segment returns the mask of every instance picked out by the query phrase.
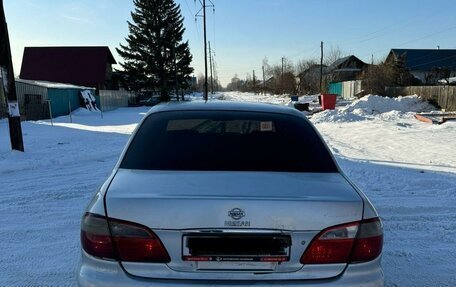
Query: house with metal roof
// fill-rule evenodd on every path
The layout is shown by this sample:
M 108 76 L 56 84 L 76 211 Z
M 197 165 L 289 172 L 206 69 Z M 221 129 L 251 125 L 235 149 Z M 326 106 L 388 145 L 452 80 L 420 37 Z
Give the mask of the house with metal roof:
M 325 69 L 326 78 L 327 82 L 335 82 L 350 81 L 359 79 L 362 73 L 369 65 L 353 55 L 348 56 L 337 60 Z
M 392 49 L 388 55 L 386 61 L 386 63 L 394 64 L 400 62 L 404 65 L 407 70 L 424 84 L 436 84 L 440 79 L 454 77 L 456 76 L 456 49 Z
M 80 93 L 84 91 L 90 91 L 93 95 L 96 89 L 89 87 L 79 86 L 68 84 L 50 82 L 15 79 L 17 97 L 22 120 L 37 120 L 53 118 L 60 116 L 67 115 L 80 107 L 84 107 L 84 103 L 81 103 Z M 5 96 L 3 93 L 3 85 L 0 77 L 0 98 L 3 102 L 0 105 L 0 118 L 7 116 L 5 102 Z
M 117 63 L 108 47 L 26 47 L 24 51 L 21 70 L 19 78 L 25 80 L 42 81 L 62 83 L 95 88 L 98 90 L 105 90 L 114 89 L 115 84 L 113 81 L 113 72 L 112 65 Z

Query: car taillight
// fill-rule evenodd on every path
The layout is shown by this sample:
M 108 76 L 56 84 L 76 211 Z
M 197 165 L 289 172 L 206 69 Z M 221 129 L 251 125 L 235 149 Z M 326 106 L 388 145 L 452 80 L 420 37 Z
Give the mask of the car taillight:
M 381 254 L 383 245 L 383 230 L 381 222 L 378 218 L 361 222 L 353 251 L 350 262 L 354 263 L 371 261 L 376 258 Z
M 98 215 L 87 213 L 82 217 L 81 232 L 81 244 L 83 249 L 89 254 L 97 257 L 111 259 L 115 259 L 116 257 L 114 251 L 107 221 L 105 217 Z
M 366 262 L 375 259 L 381 254 L 383 243 L 383 235 L 382 226 L 379 218 L 376 218 L 342 225 L 329 228 L 324 230 L 315 238 L 302 256 L 300 262 L 303 264 L 320 264 L 343 263 L 353 263 Z
M 115 244 L 115 246 L 121 261 L 140 262 L 162 263 L 166 263 L 170 262 L 170 258 L 166 250 L 158 237 L 146 227 L 133 223 L 119 220 L 109 219 L 111 230 Z
M 157 236 L 146 227 L 135 223 L 113 219 L 107 219 L 102 216 L 86 213 L 83 218 L 81 232 L 81 240 L 83 249 L 88 253 L 97 257 L 112 259 L 117 259 L 121 261 L 134 262 L 167 263 L 170 262 L 170 258 L 165 248 Z M 109 230 L 109 226 L 112 233 L 112 235 Z

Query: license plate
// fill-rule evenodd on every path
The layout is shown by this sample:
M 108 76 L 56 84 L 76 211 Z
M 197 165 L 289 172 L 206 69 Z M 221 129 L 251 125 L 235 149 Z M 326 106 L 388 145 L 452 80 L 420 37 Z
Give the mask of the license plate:
M 202 261 L 200 262 L 196 262 L 196 268 L 199 270 L 231 270 L 254 271 L 273 271 L 276 267 L 278 263 L 262 262 L 245 262 L 241 261 L 231 262 L 206 262 Z
M 291 241 L 291 237 L 286 235 L 266 234 L 234 234 L 212 235 L 204 235 L 199 234 L 195 235 L 183 235 L 183 251 L 182 258 L 184 261 L 207 262 L 241 262 L 276 263 L 289 261 Z

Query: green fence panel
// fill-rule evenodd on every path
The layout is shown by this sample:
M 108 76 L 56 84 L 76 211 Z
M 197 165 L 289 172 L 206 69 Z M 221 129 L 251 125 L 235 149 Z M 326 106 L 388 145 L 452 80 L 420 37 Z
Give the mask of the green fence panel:
M 72 112 L 73 111 L 81 107 L 79 94 L 80 90 L 78 89 L 56 89 L 48 88 L 48 97 L 51 102 L 52 114 L 53 118 L 61 116 L 70 114 L 70 107 Z
M 343 90 L 343 84 L 342 82 L 338 82 L 336 83 L 330 83 L 329 86 L 329 93 L 332 94 L 336 94 L 340 96 L 342 96 Z

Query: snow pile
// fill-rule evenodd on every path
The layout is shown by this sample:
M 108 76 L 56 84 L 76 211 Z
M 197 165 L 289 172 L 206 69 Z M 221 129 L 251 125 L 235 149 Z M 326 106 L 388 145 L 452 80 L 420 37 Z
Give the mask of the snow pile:
M 392 111 L 409 112 L 415 112 L 430 111 L 434 109 L 434 107 L 421 99 L 420 97 L 416 95 L 394 98 L 385 97 L 374 95 L 368 95 L 352 103 L 348 108 L 353 110 L 360 109 L 364 111 L 368 114 L 384 113 Z
M 368 95 L 344 107 L 339 108 L 335 110 L 327 110 L 321 113 L 314 115 L 312 119 L 313 123 L 330 122 L 351 122 L 379 118 L 383 120 L 392 120 L 400 118 L 411 118 L 415 112 L 428 112 L 435 109 L 433 106 L 426 102 L 416 95 L 394 98 L 384 97 L 376 95 Z
M 438 81 L 439 83 L 444 84 L 456 84 L 456 77 L 451 77 L 447 79 L 442 79 Z
M 316 95 L 304 95 L 299 97 L 299 102 L 306 103 L 318 102 L 318 98 L 319 94 L 314 94 Z

